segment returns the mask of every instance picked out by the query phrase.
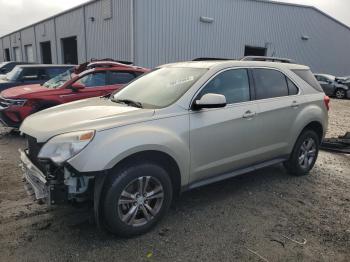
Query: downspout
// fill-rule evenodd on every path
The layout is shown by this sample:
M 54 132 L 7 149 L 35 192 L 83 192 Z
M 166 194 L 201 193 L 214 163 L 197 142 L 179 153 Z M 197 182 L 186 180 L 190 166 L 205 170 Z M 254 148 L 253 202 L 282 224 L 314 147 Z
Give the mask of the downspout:
M 59 60 L 58 59 L 58 46 L 57 35 L 56 24 L 56 20 L 55 16 L 53 20 L 54 24 L 54 31 L 55 43 L 56 59 L 56 64 L 60 64 Z
M 133 64 L 135 64 L 135 37 L 134 35 L 135 31 L 134 10 L 135 4 L 135 0 L 131 0 L 130 3 L 131 3 L 130 12 L 130 46 L 131 44 L 130 51 L 130 59 Z
M 86 57 L 88 57 L 87 44 L 87 38 L 86 31 L 87 33 L 86 26 L 86 6 L 83 6 L 83 14 L 84 24 L 83 22 L 84 30 L 84 34 L 85 50 L 85 60 L 86 62 L 88 58 Z

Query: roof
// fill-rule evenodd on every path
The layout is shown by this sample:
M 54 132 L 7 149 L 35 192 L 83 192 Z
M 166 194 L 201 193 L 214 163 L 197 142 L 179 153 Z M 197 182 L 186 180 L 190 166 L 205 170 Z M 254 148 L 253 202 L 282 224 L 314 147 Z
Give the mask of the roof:
M 23 65 L 17 65 L 17 67 L 26 68 L 30 68 L 34 67 L 37 68 L 37 67 L 41 68 L 41 67 L 45 68 L 49 68 L 54 67 L 52 68 L 61 67 L 66 67 L 66 68 L 70 67 L 74 67 L 76 65 L 64 65 L 48 64 L 27 64 Z
M 273 4 L 291 6 L 305 8 L 313 9 L 314 10 L 329 18 L 335 22 L 345 27 L 350 30 L 350 26 L 346 25 L 346 24 L 341 22 L 330 15 L 313 6 L 301 4 L 289 3 L 283 2 L 279 2 L 272 0 L 246 0 L 248 1 L 263 2 L 261 3 Z M 102 1 L 100 0 L 91 0 L 87 2 L 74 7 L 66 10 L 55 15 L 49 17 L 27 26 L 2 36 L 0 36 L 0 38 L 3 38 L 24 30 L 31 27 L 49 20 L 53 19 L 62 15 L 86 6 L 92 3 L 98 1 Z
M 160 66 L 161 68 L 166 67 L 174 67 L 193 68 L 203 68 L 210 69 L 220 67 L 220 68 L 237 67 L 266 67 L 277 68 L 296 69 L 305 70 L 310 68 L 306 66 L 298 64 L 286 63 L 271 62 L 261 61 L 249 61 L 229 60 L 219 60 L 215 61 L 196 61 L 182 62 L 167 64 Z

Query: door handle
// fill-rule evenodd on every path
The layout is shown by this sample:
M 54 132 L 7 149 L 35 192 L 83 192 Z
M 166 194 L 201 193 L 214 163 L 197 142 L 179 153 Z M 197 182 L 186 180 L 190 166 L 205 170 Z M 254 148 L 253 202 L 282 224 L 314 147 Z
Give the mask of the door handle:
M 291 107 L 296 108 L 300 107 L 299 106 L 299 103 L 297 101 L 293 101 Z
M 244 119 L 249 119 L 253 118 L 256 114 L 256 113 L 249 110 L 245 112 L 243 116 Z

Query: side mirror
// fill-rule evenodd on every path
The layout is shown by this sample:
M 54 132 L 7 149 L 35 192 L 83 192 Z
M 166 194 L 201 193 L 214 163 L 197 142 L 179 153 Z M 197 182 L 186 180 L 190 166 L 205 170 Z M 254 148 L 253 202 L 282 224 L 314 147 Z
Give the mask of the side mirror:
M 74 91 L 78 91 L 84 89 L 85 87 L 83 84 L 75 82 L 76 83 L 74 83 L 71 85 L 71 89 Z
M 216 94 L 212 93 L 208 93 L 208 94 L 203 95 L 200 100 L 196 100 L 194 103 L 194 109 L 213 108 L 220 108 L 225 107 L 227 103 L 224 95 Z

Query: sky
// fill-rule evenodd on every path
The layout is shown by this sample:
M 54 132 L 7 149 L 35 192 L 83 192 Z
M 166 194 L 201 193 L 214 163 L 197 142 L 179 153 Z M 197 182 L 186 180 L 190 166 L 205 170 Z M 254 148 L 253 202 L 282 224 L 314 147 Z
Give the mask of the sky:
M 0 0 L 0 36 L 11 32 L 23 27 L 41 20 L 65 10 L 82 3 L 87 2 L 87 0 Z M 311 5 L 315 6 L 334 17 L 340 21 L 350 26 L 350 0 L 284 0 L 281 2 L 287 2 Z

